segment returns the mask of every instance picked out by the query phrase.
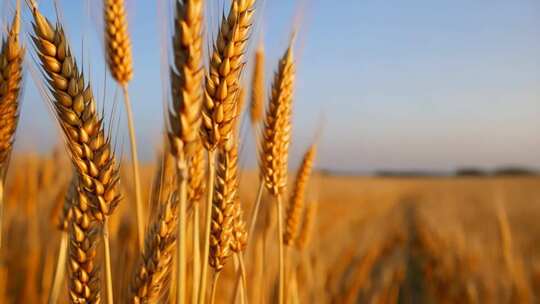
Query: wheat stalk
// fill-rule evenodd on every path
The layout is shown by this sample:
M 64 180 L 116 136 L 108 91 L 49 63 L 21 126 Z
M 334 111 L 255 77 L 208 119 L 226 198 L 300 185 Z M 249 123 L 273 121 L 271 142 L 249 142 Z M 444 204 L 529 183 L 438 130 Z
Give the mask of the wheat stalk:
M 309 177 L 311 173 L 316 153 L 316 146 L 314 143 L 304 154 L 301 165 L 297 173 L 293 190 L 289 203 L 289 205 L 286 216 L 286 226 L 284 238 L 285 245 L 291 246 L 293 245 L 299 229 L 301 213 L 303 208 L 305 193 Z
M 76 204 L 77 192 L 77 179 L 73 177 L 66 194 L 65 195 L 63 206 L 58 221 L 58 228 L 61 232 L 61 239 L 58 256 L 51 289 L 48 300 L 48 304 L 53 304 L 57 303 L 61 287 L 64 279 L 68 244 L 68 229 L 73 217 L 72 205 Z
M 233 122 L 237 112 L 236 104 L 241 72 L 244 65 L 244 56 L 252 23 L 255 0 L 233 0 L 227 18 L 223 18 L 221 24 L 211 57 L 209 71 L 205 78 L 205 90 L 203 99 L 201 132 L 204 144 L 208 152 L 208 163 L 209 171 L 207 183 L 209 186 L 206 204 L 205 235 L 202 261 L 207 261 L 209 257 L 209 248 L 210 244 L 209 235 L 211 224 L 211 205 L 213 201 L 213 190 L 215 175 L 215 150 L 218 145 L 222 145 L 231 134 L 234 126 Z M 199 288 L 199 303 L 204 303 L 206 294 L 207 262 L 202 262 L 201 281 Z
M 203 77 L 202 60 L 203 0 L 187 0 L 185 1 L 176 1 L 176 8 L 173 39 L 174 63 L 171 69 L 171 80 L 172 106 L 169 110 L 169 137 L 173 153 L 177 159 L 177 168 L 179 179 L 180 200 L 178 234 L 179 241 L 178 246 L 178 295 L 177 300 L 180 304 L 185 299 L 186 265 L 186 207 L 188 175 L 188 163 L 197 153 L 201 120 L 202 92 Z
M 141 186 L 134 118 L 128 90 L 128 84 L 131 79 L 133 74 L 132 67 L 132 61 L 131 44 L 128 29 L 124 0 L 104 0 L 103 4 L 104 26 L 104 34 L 106 45 L 106 54 L 108 67 L 114 79 L 119 83 L 122 88 L 127 119 L 131 152 L 131 162 L 133 173 L 136 211 L 138 234 L 139 248 L 142 251 L 144 240 L 145 217 L 144 212 L 141 193 Z
M 282 57 L 279 62 L 278 69 L 274 77 L 271 94 L 265 120 L 260 153 L 260 170 L 261 182 L 265 185 L 267 189 L 276 199 L 277 206 L 276 210 L 278 226 L 279 254 L 279 303 L 284 303 L 285 275 L 285 262 L 283 246 L 283 225 L 282 198 L 287 181 L 288 151 L 290 141 L 291 117 L 291 111 L 293 94 L 294 76 L 294 68 L 292 44 L 292 39 L 291 43 Z M 255 217 L 252 221 L 257 221 Z M 256 204 L 260 204 L 259 200 Z
M 20 5 L 17 1 L 17 8 L 6 38 L 2 42 L 0 53 L 0 152 L 0 252 L 3 244 L 4 191 L 7 168 L 13 144 L 15 131 L 18 123 L 19 109 L 19 101 L 22 82 L 22 68 L 24 57 L 24 50 L 19 41 L 20 21 Z M 0 256 L 0 263 L 3 263 L 3 258 Z
M 154 303 L 161 299 L 167 290 L 167 286 L 172 268 L 172 263 L 176 239 L 176 226 L 178 223 L 178 202 L 176 196 L 171 194 L 164 203 L 161 204 L 158 211 L 153 219 L 145 240 L 145 248 L 141 255 L 138 265 L 135 269 L 133 279 L 131 286 L 130 303 Z
M 42 68 L 43 73 L 48 81 L 52 104 L 56 112 L 57 119 L 64 133 L 72 162 L 77 170 L 78 175 L 80 198 L 84 198 L 88 202 L 89 209 L 80 211 L 84 215 L 81 219 L 93 217 L 101 223 L 104 240 L 105 258 L 107 277 L 107 301 L 112 304 L 112 281 L 110 271 L 110 255 L 107 236 L 108 230 L 106 218 L 112 214 L 120 199 L 116 189 L 119 178 L 118 171 L 110 145 L 110 140 L 105 134 L 101 118 L 96 113 L 96 105 L 90 85 L 86 83 L 73 58 L 61 24 L 54 26 L 39 12 L 35 3 L 31 2 L 34 20 L 33 24 L 34 32 L 33 40 Z M 93 230 L 88 223 L 77 223 L 83 232 L 75 230 L 71 233 L 80 244 L 75 247 L 73 240 L 68 248 L 72 257 L 82 250 L 93 250 Z M 86 284 L 86 289 L 80 289 L 80 278 L 72 276 L 71 295 L 74 302 L 89 298 L 99 298 L 97 291 L 93 291 L 90 285 Z M 73 267 L 72 272 L 77 273 L 80 267 Z M 90 246 L 87 239 L 92 239 Z M 79 256 L 82 262 L 87 262 Z

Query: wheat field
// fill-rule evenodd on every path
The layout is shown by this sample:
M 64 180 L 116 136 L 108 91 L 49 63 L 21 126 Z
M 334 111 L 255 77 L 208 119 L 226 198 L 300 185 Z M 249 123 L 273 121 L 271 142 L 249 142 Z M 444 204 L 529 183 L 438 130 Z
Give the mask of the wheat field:
M 290 161 L 290 147 L 295 144 L 295 106 L 300 28 L 295 23 L 272 71 L 266 71 L 266 46 L 253 43 L 263 0 L 230 0 L 218 14 L 206 14 L 210 0 L 168 0 L 170 32 L 162 59 L 165 63 L 163 125 L 157 155 L 153 161 L 141 160 L 135 131 L 145 127 L 132 115 L 133 74 L 145 72 L 135 70 L 128 14 L 124 0 L 104 0 L 100 3 L 104 60 L 111 85 L 120 91 L 129 141 L 127 157 L 120 150 L 116 108 L 102 104 L 83 61 L 72 49 L 68 27 L 59 16 L 45 14 L 40 7 L 44 1 L 15 0 L 0 46 L 0 303 L 242 303 L 536 303 L 540 301 L 540 179 L 534 175 L 501 174 L 486 176 L 420 176 L 346 175 L 320 169 L 317 161 L 325 124 L 314 130 L 300 161 Z M 59 144 L 50 151 L 22 152 L 15 149 L 19 117 L 35 114 L 21 111 L 26 74 L 33 80 L 57 127 Z M 254 169 L 244 165 L 246 153 L 258 160 Z M 245 144 L 251 135 L 254 147 Z M 61 6 L 55 2 L 57 15 Z

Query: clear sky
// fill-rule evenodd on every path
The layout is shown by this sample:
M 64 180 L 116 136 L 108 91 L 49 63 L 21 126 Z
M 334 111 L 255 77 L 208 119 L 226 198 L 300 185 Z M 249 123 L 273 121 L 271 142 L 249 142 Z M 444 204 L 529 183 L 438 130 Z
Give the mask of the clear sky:
M 295 19 L 300 20 L 296 95 L 294 113 L 293 166 L 315 133 L 322 116 L 326 119 L 320 148 L 319 167 L 347 171 L 399 168 L 446 169 L 469 165 L 489 167 L 510 164 L 540 166 L 540 2 L 533 0 L 454 0 L 450 1 L 406 0 L 384 1 L 364 0 L 320 0 L 302 1 L 280 0 L 259 0 L 258 7 L 264 7 L 258 17 L 255 38 L 263 31 L 267 55 L 268 80 L 280 54 L 285 48 Z M 166 47 L 166 16 L 164 0 L 128 0 L 129 21 L 133 39 L 135 76 L 130 86 L 142 159 L 150 159 L 160 141 L 163 112 L 162 65 L 161 52 Z M 92 73 L 96 95 L 103 95 L 103 52 L 100 40 L 100 9 L 95 7 L 97 0 L 61 0 L 60 4 L 61 14 L 77 56 Z M 57 127 L 34 85 L 34 77 L 29 68 L 17 144 L 18 151 L 49 147 L 57 141 Z M 214 18 L 210 31 L 214 31 L 225 0 L 207 0 L 210 5 L 207 14 Z M 127 156 L 127 132 L 121 127 L 116 135 Z M 40 0 L 46 16 L 55 17 L 50 0 Z M 253 165 L 253 144 L 248 141 L 244 157 L 252 158 L 246 162 Z M 2 17 L 10 14 L 12 5 L 3 1 Z M 114 94 L 109 92 L 104 108 L 110 112 Z M 110 92 L 113 84 L 109 77 L 107 84 Z M 29 12 L 25 12 L 25 21 L 30 20 Z M 120 126 L 126 119 L 118 116 Z M 247 140 L 251 133 L 244 132 Z

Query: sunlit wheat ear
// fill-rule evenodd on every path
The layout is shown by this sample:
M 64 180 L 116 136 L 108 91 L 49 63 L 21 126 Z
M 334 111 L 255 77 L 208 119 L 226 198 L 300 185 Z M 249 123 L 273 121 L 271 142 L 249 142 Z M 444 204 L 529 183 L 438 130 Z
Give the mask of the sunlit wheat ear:
M 203 49 L 202 45 L 203 35 L 203 0 L 185 0 L 176 2 L 176 13 L 174 23 L 173 49 L 174 57 L 174 62 L 171 68 L 171 82 L 172 104 L 169 110 L 169 134 L 172 150 L 175 156 L 179 157 L 180 153 L 184 152 L 188 158 L 197 152 L 197 144 L 200 134 L 203 78 L 202 61 Z
M 255 56 L 251 82 L 250 116 L 251 122 L 254 126 L 255 125 L 260 122 L 263 117 L 265 93 L 265 66 L 264 68 L 265 60 L 265 56 L 264 49 L 261 45 L 256 51 Z
M 295 76 L 292 46 L 289 46 L 282 58 L 280 59 L 278 69 L 274 76 L 272 87 L 264 124 L 264 127 L 261 139 L 261 148 L 259 160 L 261 179 L 271 194 L 276 195 L 282 194 L 286 186 L 288 165 L 288 150 L 290 141 L 291 119 L 291 111 L 293 95 L 293 88 Z
M 204 148 L 200 139 L 194 144 L 196 145 L 195 150 L 188 163 L 188 178 L 187 197 L 187 201 L 191 203 L 195 203 L 200 202 L 204 194 L 205 190 L 205 179 L 206 163 L 205 152 Z
M 100 221 L 104 221 L 106 216 L 110 215 L 114 210 L 120 199 L 117 188 L 119 178 L 118 169 L 115 163 L 114 154 L 111 148 L 110 140 L 105 133 L 102 119 L 96 112 L 96 103 L 90 85 L 85 83 L 84 75 L 80 73 L 71 52 L 62 27 L 59 23 L 54 27 L 34 6 L 33 11 L 34 21 L 33 26 L 34 32 L 33 39 L 38 57 L 42 67 L 42 71 L 48 83 L 53 106 L 56 111 L 57 120 L 64 133 L 70 156 L 79 176 L 80 188 L 88 198 L 94 217 Z
M 226 259 L 232 254 L 231 245 L 234 240 L 235 208 L 235 200 L 237 196 L 238 186 L 238 154 L 236 142 L 235 143 L 232 136 L 218 152 L 214 196 L 212 210 L 212 222 L 210 236 L 210 252 L 209 263 L 216 271 L 220 271 L 224 267 Z
M 316 220 L 318 209 L 318 204 L 315 200 L 306 205 L 301 228 L 298 235 L 294 242 L 299 250 L 304 250 L 308 247 L 315 229 L 316 224 Z
M 7 161 L 13 145 L 15 131 L 18 123 L 19 107 L 19 101 L 22 83 L 22 70 L 24 55 L 24 49 L 19 41 L 20 17 L 20 12 L 17 10 L 10 27 L 7 36 L 2 42 L 0 53 L 0 149 L 0 178 L 5 174 Z
M 131 80 L 133 72 L 132 69 L 132 63 L 131 44 L 128 29 L 124 0 L 104 0 L 104 7 L 105 31 L 106 52 L 108 65 L 112 75 L 117 82 L 124 86 Z
M 84 190 L 78 188 L 75 203 L 72 207 L 72 217 L 69 228 L 68 262 L 69 278 L 69 298 L 71 303 L 100 303 L 100 274 L 96 259 L 96 246 L 99 235 L 99 229 L 96 221 L 92 220 L 92 215 L 90 211 L 89 199 L 86 195 Z
M 202 133 L 207 150 L 213 151 L 218 145 L 223 144 L 233 129 L 233 122 L 237 112 L 236 100 L 239 88 L 239 78 L 245 63 L 244 56 L 248 40 L 253 17 L 255 0 L 233 0 L 227 19 L 222 20 L 217 39 L 214 46 L 210 61 L 210 68 L 206 80 L 202 116 Z
M 313 164 L 316 154 L 316 146 L 314 143 L 304 154 L 301 165 L 297 172 L 293 190 L 289 203 L 286 216 L 286 224 L 285 228 L 284 241 L 287 246 L 292 246 L 297 235 L 303 208 L 304 205 L 305 193 L 309 178 L 312 170 Z
M 130 303 L 157 303 L 167 291 L 169 287 L 171 269 L 176 239 L 176 228 L 178 220 L 177 213 L 177 200 L 176 195 L 169 193 L 166 201 L 161 203 L 158 210 L 151 221 L 150 227 L 146 234 L 144 250 L 140 257 L 138 264 L 134 270 L 130 293 Z

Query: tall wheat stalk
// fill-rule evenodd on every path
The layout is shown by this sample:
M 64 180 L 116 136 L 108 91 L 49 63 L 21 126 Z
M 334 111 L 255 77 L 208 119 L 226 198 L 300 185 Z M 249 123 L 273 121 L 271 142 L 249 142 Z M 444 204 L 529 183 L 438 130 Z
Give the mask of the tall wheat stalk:
M 169 112 L 169 136 L 173 153 L 177 161 L 178 186 L 180 203 L 179 207 L 178 244 L 178 270 L 177 303 L 184 303 L 186 291 L 186 274 L 187 270 L 186 253 L 186 229 L 187 225 L 186 210 L 186 202 L 188 195 L 188 162 L 192 161 L 201 147 L 197 145 L 200 134 L 203 78 L 202 59 L 203 0 L 198 0 L 176 1 L 173 43 L 174 59 L 174 64 L 171 68 L 171 78 L 172 106 Z
M 131 43 L 129 35 L 124 0 L 104 0 L 103 4 L 104 12 L 104 34 L 106 45 L 106 56 L 109 69 L 113 77 L 121 87 L 124 98 L 124 102 L 127 118 L 131 152 L 131 162 L 133 173 L 137 223 L 139 247 L 141 252 L 144 245 L 144 240 L 145 218 L 141 192 L 140 172 L 139 167 L 135 126 L 133 115 L 132 107 L 129 95 L 128 84 L 133 75 L 132 58 Z
M 214 45 L 208 74 L 206 78 L 202 115 L 202 130 L 203 142 L 208 152 L 208 164 L 209 168 L 208 181 L 208 192 L 206 206 L 205 232 L 200 286 L 199 303 L 205 303 L 207 272 L 210 246 L 211 208 L 213 200 L 215 169 L 215 151 L 218 146 L 222 146 L 233 133 L 234 121 L 237 115 L 237 99 L 240 87 L 240 77 L 244 64 L 244 55 L 248 41 L 254 10 L 255 0 L 233 0 L 227 17 L 223 19 Z
M 101 228 L 101 233 L 107 233 L 106 218 L 112 214 L 120 199 L 117 189 L 119 176 L 109 138 L 105 133 L 102 119 L 96 112 L 96 104 L 91 87 L 85 82 L 84 75 L 80 73 L 71 52 L 61 24 L 52 25 L 38 10 L 33 0 L 28 2 L 32 9 L 34 20 L 33 25 L 34 33 L 33 40 L 43 73 L 47 81 L 50 94 L 49 98 L 55 110 L 57 120 L 64 133 L 70 157 L 78 175 L 78 204 L 73 207 L 74 212 L 72 224 L 69 231 L 71 240 L 68 250 L 71 258 L 70 297 L 72 302 L 91 301 L 99 301 L 99 279 L 94 264 L 96 238 L 95 233 Z M 107 283 L 107 300 L 112 304 L 112 286 Z M 113 281 L 107 277 L 107 282 Z M 103 247 L 107 249 L 108 243 Z
M 9 159 L 13 145 L 14 137 L 18 122 L 19 110 L 19 101 L 22 83 L 22 78 L 24 54 L 24 49 L 19 41 L 20 23 L 20 0 L 18 0 L 16 10 L 11 24 L 8 29 L 7 37 L 3 39 L 0 51 L 0 121 L 3 121 L 0 125 L 0 256 L 3 242 L 3 225 L 4 195 L 5 177 L 7 173 Z M 0 266 L 3 262 L 1 256 L 0 258 Z
M 283 241 L 283 225 L 282 198 L 287 182 L 288 152 L 290 140 L 291 118 L 291 111 L 293 95 L 294 75 L 294 68 L 292 42 L 279 62 L 278 69 L 274 77 L 271 94 L 264 123 L 265 123 L 261 140 L 260 163 L 260 177 L 266 188 L 275 198 L 277 206 L 276 210 L 277 214 L 279 249 L 279 304 L 284 303 L 285 273 Z

